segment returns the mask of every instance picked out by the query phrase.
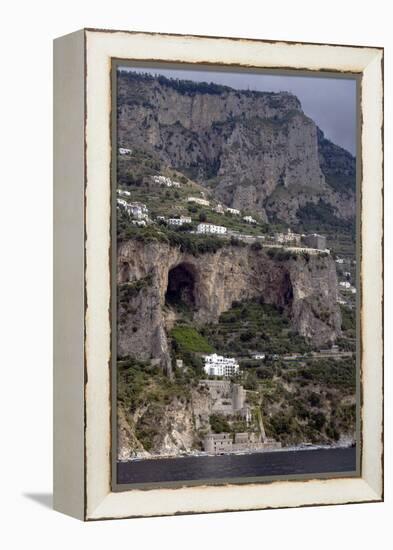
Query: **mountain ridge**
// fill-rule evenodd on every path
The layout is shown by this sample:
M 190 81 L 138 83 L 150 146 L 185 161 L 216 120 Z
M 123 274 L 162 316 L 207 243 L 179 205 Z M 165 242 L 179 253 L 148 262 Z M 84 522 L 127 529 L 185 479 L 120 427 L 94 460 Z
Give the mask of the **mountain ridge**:
M 266 92 L 235 89 L 222 85 L 171 79 L 127 72 L 119 72 L 118 89 L 118 126 L 119 142 L 122 147 L 139 148 L 149 151 L 161 167 L 172 167 L 212 191 L 215 197 L 230 206 L 254 213 L 267 222 L 274 220 L 297 226 L 302 223 L 302 208 L 309 204 L 315 205 L 322 201 L 332 209 L 332 227 L 336 219 L 350 221 L 355 214 L 356 159 L 350 153 L 328 140 L 312 120 L 304 114 L 299 99 L 289 92 Z

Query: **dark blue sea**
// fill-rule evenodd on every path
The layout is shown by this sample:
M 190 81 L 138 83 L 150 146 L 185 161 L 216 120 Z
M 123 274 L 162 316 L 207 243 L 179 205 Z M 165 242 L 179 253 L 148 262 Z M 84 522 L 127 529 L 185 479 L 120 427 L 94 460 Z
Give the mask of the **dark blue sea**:
M 149 459 L 136 461 L 122 462 L 117 463 L 117 478 L 118 484 L 124 484 L 189 481 L 237 478 L 244 478 L 299 475 L 306 475 L 342 473 L 354 474 L 356 470 L 356 447 L 345 448 L 311 449 L 267 452 L 244 455 L 198 456 L 158 459 Z

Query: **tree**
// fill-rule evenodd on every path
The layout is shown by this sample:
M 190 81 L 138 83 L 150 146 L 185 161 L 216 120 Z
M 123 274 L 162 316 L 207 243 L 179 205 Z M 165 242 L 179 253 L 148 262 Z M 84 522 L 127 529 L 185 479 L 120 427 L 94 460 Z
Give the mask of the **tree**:
M 205 211 L 201 211 L 199 215 L 199 221 L 202 222 L 206 222 L 207 220 L 207 215 Z

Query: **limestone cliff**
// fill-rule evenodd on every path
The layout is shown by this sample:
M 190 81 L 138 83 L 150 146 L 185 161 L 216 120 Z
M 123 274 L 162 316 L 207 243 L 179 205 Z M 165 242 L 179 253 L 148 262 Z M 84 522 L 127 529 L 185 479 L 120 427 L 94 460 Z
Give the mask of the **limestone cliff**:
M 120 72 L 118 100 L 118 130 L 120 146 L 147 151 L 163 166 L 171 166 L 212 190 L 216 197 L 228 205 L 255 213 L 266 221 L 278 220 L 293 224 L 302 223 L 302 207 L 322 201 L 331 207 L 331 219 L 352 220 L 355 210 L 355 159 L 347 152 L 327 140 L 312 120 L 305 115 L 297 98 L 288 92 L 276 93 L 241 91 L 218 85 L 169 80 L 163 77 L 155 78 L 128 72 Z
M 337 302 L 337 283 L 334 262 L 329 256 L 308 256 L 294 254 L 284 258 L 272 256 L 266 249 L 256 250 L 251 247 L 224 246 L 214 253 L 201 254 L 196 256 L 161 242 L 144 243 L 137 240 L 130 240 L 119 245 L 118 254 L 118 281 L 119 285 L 118 300 L 118 354 L 155 362 L 170 369 L 170 352 L 168 348 L 167 331 L 171 319 L 164 309 L 167 292 L 175 287 L 188 302 L 195 323 L 216 322 L 221 313 L 229 309 L 234 301 L 262 297 L 265 303 L 278 306 L 288 313 L 294 329 L 317 345 L 334 341 L 340 333 L 341 317 Z

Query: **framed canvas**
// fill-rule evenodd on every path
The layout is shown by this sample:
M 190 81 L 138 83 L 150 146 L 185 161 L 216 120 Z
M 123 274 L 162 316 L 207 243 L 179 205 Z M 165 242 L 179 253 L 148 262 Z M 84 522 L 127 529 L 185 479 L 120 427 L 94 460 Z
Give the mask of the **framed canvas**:
M 106 519 L 382 501 L 383 490 L 383 48 L 84 29 L 54 41 L 54 508 L 82 520 Z

